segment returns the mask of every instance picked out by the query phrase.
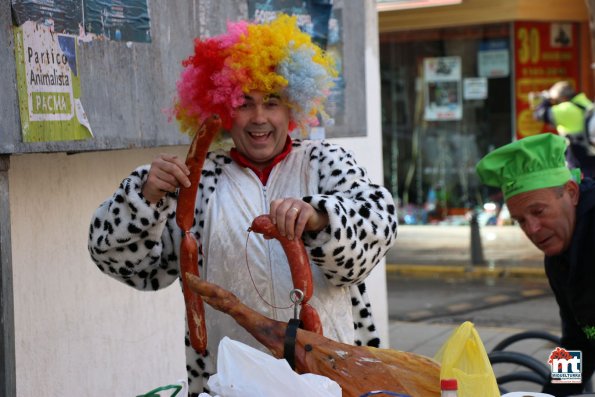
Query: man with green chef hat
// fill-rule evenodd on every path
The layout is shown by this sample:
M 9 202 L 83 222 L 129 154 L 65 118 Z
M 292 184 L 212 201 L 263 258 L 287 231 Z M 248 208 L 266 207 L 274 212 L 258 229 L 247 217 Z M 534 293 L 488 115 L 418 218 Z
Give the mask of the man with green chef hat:
M 580 383 L 564 383 L 569 379 L 562 379 L 563 383 L 546 382 L 542 391 L 558 397 L 582 393 L 595 368 L 595 181 L 589 178 L 581 179 L 580 169 L 568 169 L 565 158 L 567 142 L 562 136 L 546 133 L 524 138 L 498 148 L 486 155 L 477 165 L 476 170 L 482 182 L 490 186 L 499 187 L 502 191 L 511 216 L 520 226 L 532 243 L 545 254 L 544 262 L 546 274 L 559 306 L 562 326 L 561 347 L 569 351 L 582 351 L 580 366 L 582 372 Z

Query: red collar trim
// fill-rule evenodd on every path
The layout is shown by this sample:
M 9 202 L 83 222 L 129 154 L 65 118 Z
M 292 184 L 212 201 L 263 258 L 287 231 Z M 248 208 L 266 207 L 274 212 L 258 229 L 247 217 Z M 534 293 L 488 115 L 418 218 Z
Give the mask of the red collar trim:
M 230 157 L 237 163 L 241 166 L 247 168 L 251 169 L 259 178 L 263 185 L 265 185 L 272 170 L 274 166 L 280 162 L 291 152 L 292 148 L 292 140 L 288 134 L 285 145 L 281 153 L 274 157 L 271 164 L 262 170 L 260 170 L 253 165 L 253 163 L 237 150 L 235 147 L 230 150 Z

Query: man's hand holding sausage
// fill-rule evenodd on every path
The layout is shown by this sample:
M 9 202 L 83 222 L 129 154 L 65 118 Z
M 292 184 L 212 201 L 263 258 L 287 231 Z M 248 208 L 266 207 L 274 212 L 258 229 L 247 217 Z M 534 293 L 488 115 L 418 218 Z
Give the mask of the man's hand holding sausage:
M 282 199 L 277 199 L 272 201 L 270 207 L 270 217 L 281 235 L 285 236 L 290 240 L 301 237 L 304 231 L 317 231 L 321 230 L 328 225 L 329 221 L 327 214 L 317 210 L 309 204 L 298 198 L 286 198 Z
M 188 176 L 190 172 L 184 161 L 177 156 L 165 154 L 161 154 L 155 158 L 151 164 L 147 179 L 142 188 L 142 194 L 150 203 L 156 203 L 164 197 L 167 192 L 175 192 L 178 187 L 182 186 L 189 187 L 191 182 Z

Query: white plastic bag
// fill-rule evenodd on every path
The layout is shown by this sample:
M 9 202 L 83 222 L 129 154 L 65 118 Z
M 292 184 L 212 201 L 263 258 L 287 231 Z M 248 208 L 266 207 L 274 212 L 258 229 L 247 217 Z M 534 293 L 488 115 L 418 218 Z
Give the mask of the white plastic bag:
M 209 378 L 208 385 L 212 392 L 224 397 L 248 397 L 252 396 L 267 397 L 276 397 L 280 396 L 291 397 L 341 397 L 342 393 L 340 387 L 337 383 L 326 377 L 313 374 L 307 374 L 299 375 L 292 370 L 286 360 L 275 358 L 240 342 L 224 337 L 219 344 L 217 363 L 217 373 Z

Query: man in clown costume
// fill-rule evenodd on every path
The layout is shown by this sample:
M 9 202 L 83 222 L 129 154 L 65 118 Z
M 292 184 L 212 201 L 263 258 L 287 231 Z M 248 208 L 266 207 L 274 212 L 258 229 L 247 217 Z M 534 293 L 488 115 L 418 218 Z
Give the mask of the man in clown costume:
M 219 149 L 209 152 L 203 168 L 196 204 L 195 219 L 191 232 L 201 244 L 201 252 L 197 264 L 201 277 L 233 292 L 243 302 L 266 316 L 285 322 L 293 317 L 289 292 L 293 287 L 287 259 L 280 245 L 259 235 L 252 234 L 247 245 L 247 229 L 255 217 L 268 213 L 282 235 L 292 239 L 303 239 L 309 255 L 314 281 L 314 294 L 310 302 L 320 316 L 325 337 L 349 344 L 380 346 L 366 291 L 365 280 L 396 239 L 397 215 L 392 196 L 385 188 L 372 183 L 350 153 L 339 146 L 323 141 L 292 139 L 289 134 L 317 124 L 319 115 L 324 115 L 323 104 L 336 73 L 332 61 L 297 27 L 295 17 L 281 15 L 269 23 L 257 24 L 244 21 L 229 23 L 227 33 L 195 42 L 195 53 L 182 62 L 184 67 L 177 85 L 177 96 L 172 112 L 184 131 L 194 131 L 209 115 L 218 114 L 234 145 L 230 150 Z M 121 184 L 112 197 L 101 204 L 92 217 L 89 238 L 89 250 L 93 260 L 102 272 L 139 290 L 159 290 L 179 279 L 179 244 L 181 232 L 175 221 L 177 188 L 191 184 L 184 160 L 172 155 L 162 154 L 149 165 L 138 167 Z M 216 370 L 217 347 L 224 335 L 267 352 L 267 350 L 230 317 L 206 307 L 207 351 L 201 355 L 191 347 L 186 331 L 186 353 L 190 395 L 195 396 L 207 388 L 207 380 Z

